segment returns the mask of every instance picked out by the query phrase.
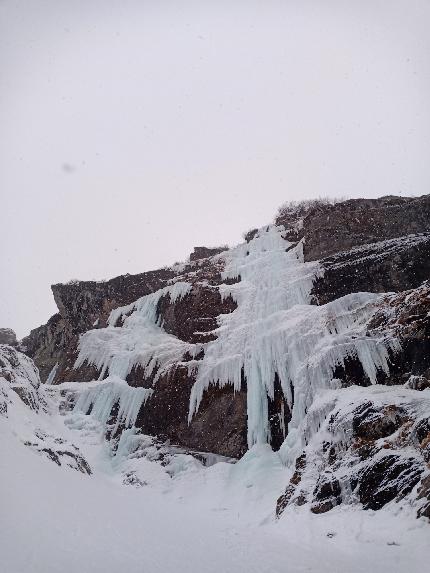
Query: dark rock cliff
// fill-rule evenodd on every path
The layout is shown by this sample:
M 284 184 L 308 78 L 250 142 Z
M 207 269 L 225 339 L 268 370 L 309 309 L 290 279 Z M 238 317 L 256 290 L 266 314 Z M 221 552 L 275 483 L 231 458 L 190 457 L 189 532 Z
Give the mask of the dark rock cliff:
M 315 281 L 313 291 L 317 304 L 324 304 L 352 292 L 397 292 L 417 287 L 430 277 L 430 233 L 421 233 L 414 235 L 408 235 L 394 239 L 371 243 L 332 255 L 321 260 L 324 271 L 323 276 Z
M 353 199 L 334 204 L 325 203 L 316 201 L 309 209 L 304 212 L 286 209 L 277 216 L 276 223 L 292 230 L 288 233 L 289 240 L 297 240 L 305 236 L 305 260 L 318 260 L 342 251 L 346 251 L 356 246 L 383 241 L 412 234 L 430 232 L 430 195 L 425 195 L 417 198 L 410 198 L 394 196 L 388 196 L 377 199 Z
M 0 344 L 4 344 L 6 345 L 13 346 L 17 345 L 17 340 L 15 332 L 12 329 L 8 328 L 0 328 Z

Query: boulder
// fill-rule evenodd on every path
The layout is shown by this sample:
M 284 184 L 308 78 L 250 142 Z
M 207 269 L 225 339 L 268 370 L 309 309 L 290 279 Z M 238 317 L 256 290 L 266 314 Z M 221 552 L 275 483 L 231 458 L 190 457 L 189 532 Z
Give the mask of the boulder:
M 17 340 L 15 332 L 12 329 L 8 328 L 0 328 L 0 344 L 15 346 L 17 345 Z

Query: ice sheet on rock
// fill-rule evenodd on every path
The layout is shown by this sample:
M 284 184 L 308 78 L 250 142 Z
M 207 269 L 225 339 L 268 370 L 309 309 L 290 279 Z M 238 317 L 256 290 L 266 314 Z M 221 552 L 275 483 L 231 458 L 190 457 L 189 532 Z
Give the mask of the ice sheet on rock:
M 197 410 L 205 390 L 212 384 L 231 384 L 237 391 L 241 388 L 242 372 L 247 385 L 248 421 L 248 446 L 269 441 L 268 398 L 273 399 L 275 374 L 278 375 L 287 402 L 292 411 L 287 447 L 297 441 L 301 424 L 318 388 L 331 388 L 334 369 L 344 364 L 346 357 L 357 357 L 371 383 L 375 383 L 378 369 L 388 372 L 389 351 L 399 349 L 396 339 L 379 339 L 366 336 L 364 325 L 373 314 L 381 295 L 366 293 L 354 293 L 320 307 L 311 305 L 310 295 L 314 280 L 322 272 L 318 262 L 303 263 L 303 242 L 294 245 L 283 239 L 282 228 L 271 226 L 263 229 L 249 242 L 232 249 L 226 256 L 225 279 L 241 278 L 238 283 L 221 285 L 220 290 L 223 297 L 231 296 L 239 304 L 235 312 L 219 317 L 220 326 L 216 331 L 217 339 L 207 345 L 190 398 L 190 419 Z
M 285 369 L 285 347 L 279 333 L 283 312 L 297 304 L 306 304 L 310 302 L 310 294 L 315 276 L 320 272 L 318 263 L 303 263 L 303 243 L 293 244 L 283 239 L 281 227 L 270 226 L 263 229 L 248 243 L 241 244 L 224 255 L 226 262 L 223 279 L 241 279 L 236 284 L 220 286 L 220 291 L 223 298 L 230 296 L 237 302 L 238 308 L 232 313 L 220 317 L 220 326 L 216 331 L 218 338 L 207 345 L 204 359 L 199 369 L 190 399 L 190 419 L 197 410 L 205 390 L 212 384 L 232 384 L 237 391 L 241 388 L 242 370 L 247 384 L 248 432 L 248 445 L 267 442 L 270 437 L 267 396 L 273 397 L 275 373 Z
M 107 328 L 89 331 L 81 337 L 77 367 L 88 361 L 100 370 L 100 380 L 107 374 L 125 379 L 134 366 L 140 365 L 146 377 L 153 376 L 154 385 L 162 373 L 181 362 L 186 352 L 193 358 L 204 349 L 204 359 L 187 361 L 188 372 L 196 377 L 190 397 L 189 422 L 198 409 L 204 393 L 210 385 L 232 385 L 237 392 L 245 379 L 247 391 L 248 445 L 270 442 L 270 428 L 268 416 L 268 400 L 274 398 L 274 383 L 277 375 L 292 416 L 288 429 L 288 436 L 282 451 L 286 461 L 291 460 L 302 445 L 302 424 L 315 394 L 320 388 L 332 388 L 334 371 L 349 358 L 358 358 L 370 383 L 375 384 L 378 370 L 389 372 L 389 355 L 399 349 L 399 342 L 393 337 L 371 337 L 366 334 L 366 325 L 385 295 L 366 293 L 354 293 L 319 307 L 310 304 L 313 281 L 324 272 L 318 262 L 303 262 L 303 240 L 296 244 L 283 239 L 283 227 L 269 226 L 259 230 L 252 240 L 219 255 L 225 262 L 223 277 L 225 284 L 218 286 L 222 298 L 232 297 L 238 305 L 232 313 L 219 316 L 215 340 L 204 344 L 189 344 L 165 332 L 157 314 L 157 304 L 164 295 L 174 302 L 190 293 L 191 285 L 185 282 L 177 282 L 142 298 L 132 304 L 112 311 Z M 123 327 L 116 327 L 121 318 Z
M 144 296 L 129 305 L 115 309 L 111 312 L 107 322 L 111 326 L 115 326 L 119 319 L 123 318 L 133 312 L 136 311 L 152 320 L 153 322 L 157 322 L 156 310 L 158 303 L 162 297 L 169 296 L 171 304 L 184 297 L 189 293 L 192 288 L 190 283 L 178 281 L 155 292 Z
M 156 371 L 154 383 L 162 373 L 171 366 L 179 362 L 187 351 L 193 356 L 198 350 L 195 345 L 191 345 L 164 331 L 157 316 L 157 305 L 162 297 L 169 296 L 172 303 L 187 295 L 193 287 L 190 283 L 178 282 L 143 297 L 130 305 L 113 310 L 109 318 L 109 327 L 101 329 L 91 330 L 81 336 L 79 344 L 79 355 L 75 365 L 76 369 L 86 362 L 96 367 L 100 372 L 99 379 L 103 379 L 106 374 L 117 376 L 124 380 L 134 367 L 140 365 L 143 369 L 144 375 L 149 377 Z M 125 319 L 121 328 L 115 326 L 120 318 Z
M 116 422 L 114 428 L 114 434 L 122 423 L 127 429 L 133 427 L 142 406 L 153 392 L 151 389 L 139 388 L 135 388 L 130 386 L 123 380 L 116 376 L 110 376 L 102 381 L 88 383 L 86 389 L 79 395 L 75 406 L 75 410 L 80 410 L 86 414 L 91 409 L 92 416 L 103 424 L 107 423 L 110 417 L 113 407 L 117 405 L 118 409 L 116 416 Z

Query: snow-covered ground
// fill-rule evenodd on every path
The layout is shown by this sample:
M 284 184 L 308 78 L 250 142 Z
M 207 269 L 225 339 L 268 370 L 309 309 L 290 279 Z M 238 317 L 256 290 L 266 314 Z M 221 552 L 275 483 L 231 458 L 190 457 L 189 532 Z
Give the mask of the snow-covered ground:
M 307 507 L 287 509 L 278 522 L 274 515 L 276 500 L 288 481 L 289 472 L 267 445 L 254 446 L 237 464 L 219 462 L 207 467 L 188 454 L 160 449 L 151 438 L 136 435 L 132 429 L 124 433 L 115 456 L 104 438 L 104 425 L 91 415 L 87 416 L 78 411 L 58 410 L 61 400 L 58 386 L 40 390 L 48 394 L 46 412 L 30 410 L 13 392 L 8 392 L 8 417 L 0 416 L 0 473 L 1 477 L 0 522 L 0 571 L 7 573 L 108 573 L 120 571 L 131 573 L 257 572 L 262 573 L 331 572 L 413 573 L 425 571 L 430 559 L 430 527 L 423 519 L 417 520 L 405 506 L 391 505 L 378 512 L 364 511 L 357 507 L 341 507 L 322 515 L 313 515 Z M 76 446 L 91 466 L 92 474 L 87 475 L 64 465 L 60 467 L 23 444 L 35 432 Z

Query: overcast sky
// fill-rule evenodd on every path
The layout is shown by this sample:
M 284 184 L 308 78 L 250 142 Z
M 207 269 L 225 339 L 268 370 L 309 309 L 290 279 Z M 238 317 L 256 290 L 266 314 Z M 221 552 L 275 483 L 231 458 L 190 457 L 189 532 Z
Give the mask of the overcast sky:
M 0 119 L 1 267 L 0 326 L 13 327 L 21 338 L 56 312 L 49 285 L 74 279 L 103 279 L 126 273 L 137 273 L 185 259 L 194 246 L 238 243 L 244 230 L 270 222 L 278 206 L 286 200 L 319 196 L 377 197 L 386 194 L 419 195 L 430 192 L 430 0 L 266 0 L 262 1 L 64 0 L 0 0 Z

